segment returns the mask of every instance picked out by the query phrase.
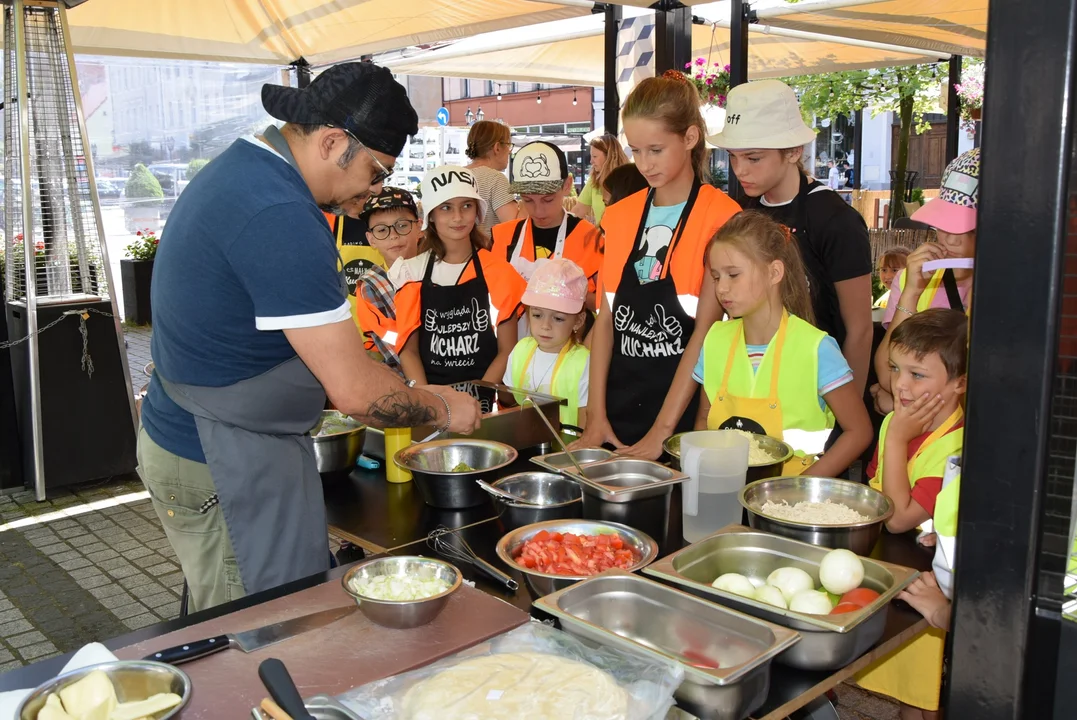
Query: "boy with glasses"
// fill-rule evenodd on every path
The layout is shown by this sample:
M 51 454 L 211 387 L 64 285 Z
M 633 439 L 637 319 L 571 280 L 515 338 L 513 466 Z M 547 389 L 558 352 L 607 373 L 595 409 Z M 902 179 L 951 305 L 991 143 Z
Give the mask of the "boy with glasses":
M 359 278 L 356 290 L 356 319 L 363 331 L 366 346 L 369 353 L 403 376 L 402 366 L 394 347 L 397 337 L 396 329 L 395 290 L 384 267 L 392 267 L 398 258 L 410 259 L 416 256 L 418 241 L 422 234 L 418 230 L 418 210 L 412 195 L 408 191 L 393 187 L 386 187 L 366 201 L 358 220 L 364 225 L 367 242 L 384 257 L 384 266 L 374 264 Z

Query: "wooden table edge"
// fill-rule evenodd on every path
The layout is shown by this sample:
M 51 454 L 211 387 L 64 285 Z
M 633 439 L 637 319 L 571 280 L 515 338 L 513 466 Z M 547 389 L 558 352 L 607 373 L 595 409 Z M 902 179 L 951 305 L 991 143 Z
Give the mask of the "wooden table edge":
M 768 714 L 757 718 L 753 715 L 751 720 L 783 720 L 791 714 L 832 689 L 845 680 L 879 659 L 910 642 L 915 636 L 930 626 L 922 617 L 919 621 L 875 647 L 853 662 L 830 675 L 826 679 L 812 687 Z

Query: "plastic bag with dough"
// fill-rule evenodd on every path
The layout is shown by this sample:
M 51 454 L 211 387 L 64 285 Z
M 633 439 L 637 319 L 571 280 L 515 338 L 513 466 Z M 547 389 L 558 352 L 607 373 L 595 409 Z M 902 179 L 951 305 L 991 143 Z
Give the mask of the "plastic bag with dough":
M 106 673 L 100 670 L 91 672 L 79 681 L 65 687 L 58 692 L 67 713 L 76 717 L 87 715 L 90 711 L 95 711 L 98 706 L 105 706 L 105 719 L 117 704 L 117 699 L 113 685 Z
M 173 693 L 158 693 L 142 701 L 121 703 L 112 710 L 109 720 L 139 720 L 147 716 L 151 716 L 178 705 L 181 701 L 181 697 Z
M 400 720 L 517 720 L 624 720 L 628 715 L 628 695 L 609 674 L 586 664 L 549 654 L 537 653 L 508 653 L 474 658 L 447 668 L 415 685 L 403 697 Z
M 50 693 L 46 698 L 45 704 L 37 714 L 37 720 L 78 720 L 67 713 L 64 709 L 59 696 L 54 693 Z

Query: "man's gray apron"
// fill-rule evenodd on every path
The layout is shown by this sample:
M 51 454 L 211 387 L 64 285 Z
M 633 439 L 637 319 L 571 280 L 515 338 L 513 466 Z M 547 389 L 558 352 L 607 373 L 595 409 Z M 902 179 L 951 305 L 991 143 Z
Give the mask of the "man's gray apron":
M 330 556 L 323 492 L 309 431 L 318 421 L 326 401 L 325 390 L 298 356 L 260 375 L 225 387 L 203 387 L 170 382 L 157 370 L 155 375 L 165 393 L 179 406 L 194 416 L 199 437 L 215 487 L 247 595 L 327 570 Z M 266 141 L 294 167 L 296 163 L 282 135 L 273 127 L 265 133 Z

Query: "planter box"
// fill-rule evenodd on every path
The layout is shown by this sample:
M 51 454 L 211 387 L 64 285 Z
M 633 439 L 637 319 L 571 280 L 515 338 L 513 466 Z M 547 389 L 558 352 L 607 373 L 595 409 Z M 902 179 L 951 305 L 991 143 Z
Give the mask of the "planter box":
M 124 318 L 128 322 L 140 325 L 152 323 L 151 295 L 150 294 L 152 273 L 154 262 L 124 259 L 120 261 L 121 267 L 121 280 L 123 296 Z

